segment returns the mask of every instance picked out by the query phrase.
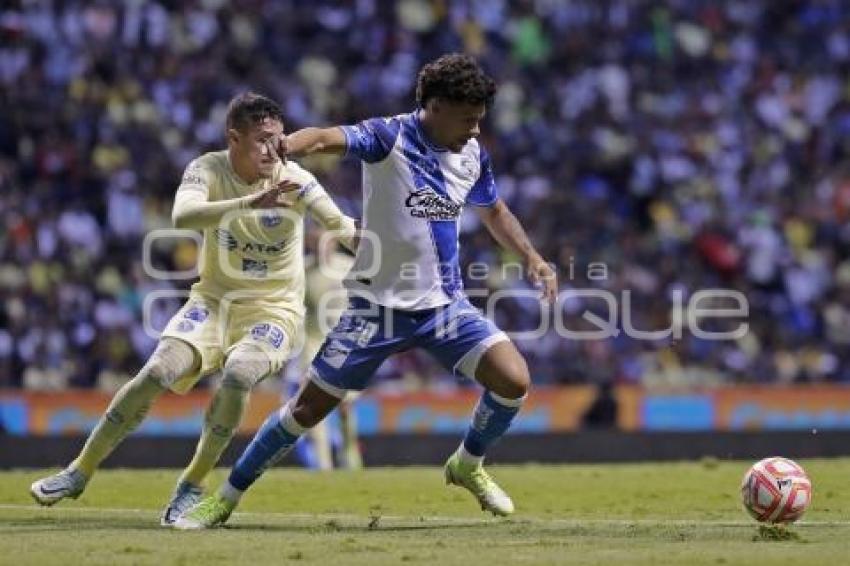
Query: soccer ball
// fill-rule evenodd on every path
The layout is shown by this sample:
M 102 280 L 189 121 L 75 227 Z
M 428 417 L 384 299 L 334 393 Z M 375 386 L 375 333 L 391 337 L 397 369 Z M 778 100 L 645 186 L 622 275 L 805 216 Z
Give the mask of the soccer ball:
M 746 472 L 741 487 L 741 494 L 744 507 L 757 521 L 771 523 L 792 523 L 801 517 L 811 502 L 812 490 L 811 481 L 803 468 L 792 460 L 780 457 L 770 457 L 756 463 Z

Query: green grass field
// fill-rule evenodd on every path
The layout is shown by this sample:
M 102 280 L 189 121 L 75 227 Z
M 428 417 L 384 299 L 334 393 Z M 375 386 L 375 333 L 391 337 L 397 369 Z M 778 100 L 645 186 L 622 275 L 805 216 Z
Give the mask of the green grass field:
M 203 532 L 175 532 L 158 527 L 158 511 L 170 493 L 177 471 L 100 471 L 80 500 L 63 502 L 52 508 L 38 508 L 29 498 L 27 485 L 43 471 L 21 471 L 0 473 L 0 563 L 17 564 L 345 564 L 597 564 L 601 565 L 710 564 L 846 564 L 850 558 L 850 492 L 845 488 L 850 474 L 850 460 L 802 460 L 814 483 L 813 505 L 802 521 L 785 532 L 763 531 L 739 509 L 738 486 L 747 464 L 740 462 L 716 462 L 625 465 L 526 466 L 492 467 L 495 476 L 513 497 L 519 509 L 511 519 L 495 519 L 481 513 L 469 493 L 443 485 L 441 470 L 434 468 L 375 469 L 361 472 L 313 473 L 289 469 L 269 471 L 247 496 L 227 528 Z M 224 471 L 215 473 L 214 485 L 224 477 Z

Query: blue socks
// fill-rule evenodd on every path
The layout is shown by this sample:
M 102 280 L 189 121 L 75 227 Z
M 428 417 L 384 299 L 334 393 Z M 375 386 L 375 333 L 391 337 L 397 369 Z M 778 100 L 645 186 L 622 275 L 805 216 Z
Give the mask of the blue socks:
M 247 448 L 232 469 L 227 483 L 241 494 L 257 480 L 268 467 L 281 459 L 289 452 L 306 429 L 296 422 L 291 411 L 291 406 L 288 402 L 280 411 L 275 411 L 268 417 Z M 234 494 L 231 490 L 227 490 L 232 498 Z
M 275 411 L 269 416 L 233 468 L 227 482 L 221 487 L 220 494 L 227 499 L 237 503 L 241 496 L 263 473 L 268 467 L 281 459 L 289 452 L 306 429 L 294 420 L 290 402 L 279 411 Z M 525 398 L 509 399 L 501 397 L 489 391 L 485 391 L 476 406 L 471 423 L 460 449 L 461 458 L 469 463 L 481 462 L 487 449 L 505 434 L 514 418 L 518 413 Z
M 520 408 L 525 398 L 511 399 L 501 397 L 490 391 L 485 391 L 476 406 L 470 427 L 467 432 L 462 444 L 463 452 L 476 459 L 480 462 L 488 448 L 504 435 Z

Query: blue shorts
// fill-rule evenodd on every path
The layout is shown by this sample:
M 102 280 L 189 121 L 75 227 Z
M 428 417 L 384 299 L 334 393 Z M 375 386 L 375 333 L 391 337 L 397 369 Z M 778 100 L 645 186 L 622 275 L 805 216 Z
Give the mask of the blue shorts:
M 316 385 L 328 393 L 341 398 L 350 390 L 361 391 L 367 387 L 373 374 L 388 356 L 417 347 L 425 349 L 441 362 L 446 369 L 473 379 L 479 360 L 486 350 L 496 343 L 508 340 L 507 336 L 464 298 L 439 308 L 416 311 L 395 310 L 381 306 L 359 297 L 349 299 L 348 307 L 333 330 L 329 333 L 311 365 L 309 377 Z

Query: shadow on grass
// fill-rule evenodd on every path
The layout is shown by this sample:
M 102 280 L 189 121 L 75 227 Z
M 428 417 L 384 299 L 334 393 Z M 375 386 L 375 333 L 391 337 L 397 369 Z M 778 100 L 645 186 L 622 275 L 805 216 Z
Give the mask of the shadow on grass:
M 34 516 L 14 518 L 0 518 L 0 529 L 10 534 L 18 535 L 32 533 L 54 532 L 88 530 L 144 530 L 148 531 L 163 530 L 159 525 L 157 514 L 153 513 L 149 517 L 142 515 L 138 517 L 81 517 L 55 516 Z
M 426 531 L 435 531 L 463 529 L 490 528 L 490 524 L 479 521 L 442 523 L 435 521 L 423 521 L 419 523 L 394 523 L 380 522 L 376 525 L 374 519 L 364 518 L 362 523 L 341 522 L 336 520 L 327 520 L 310 524 L 287 524 L 276 522 L 250 522 L 242 521 L 224 526 L 222 530 L 236 532 L 279 532 L 344 533 Z
M 752 539 L 755 542 L 775 542 L 780 541 L 805 542 L 798 533 L 781 524 L 775 525 L 759 525 L 757 533 Z
M 459 522 L 448 522 L 424 521 L 420 523 L 404 523 L 386 522 L 375 524 L 374 518 L 364 517 L 361 522 L 316 519 L 312 522 L 308 519 L 301 519 L 288 523 L 280 519 L 264 522 L 240 520 L 209 532 L 258 533 L 353 533 L 419 531 L 433 531 L 489 527 L 490 525 L 481 521 Z M 115 516 L 103 517 L 33 516 L 12 518 L 0 517 L 0 529 L 10 535 L 89 531 L 124 531 L 171 532 L 177 535 L 190 535 L 194 534 L 161 527 L 156 512 L 149 515 L 141 514 L 137 517 Z

